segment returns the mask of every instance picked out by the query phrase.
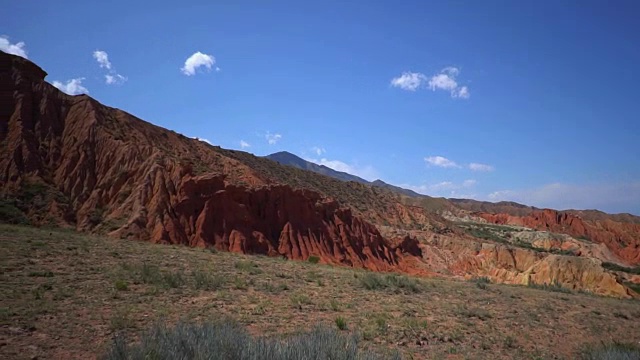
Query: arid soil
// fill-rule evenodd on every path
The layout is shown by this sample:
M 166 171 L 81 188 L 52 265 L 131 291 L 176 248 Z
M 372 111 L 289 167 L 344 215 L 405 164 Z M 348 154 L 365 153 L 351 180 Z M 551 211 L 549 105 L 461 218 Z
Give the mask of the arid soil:
M 364 346 L 379 350 L 397 349 L 408 359 L 573 359 L 588 345 L 615 342 L 637 343 L 640 339 L 640 302 L 590 295 L 551 287 L 546 290 L 519 286 L 488 284 L 483 280 L 458 281 L 435 278 L 394 276 L 397 280 L 386 285 L 376 285 L 375 279 L 385 279 L 386 274 L 274 257 L 246 255 L 174 245 L 170 246 L 64 231 L 0 224 L 0 359 L 85 359 L 98 357 L 109 345 L 114 334 L 123 331 L 134 336 L 139 335 L 160 318 L 172 323 L 179 320 L 202 321 L 209 319 L 229 318 L 239 322 L 255 334 L 277 337 L 309 329 L 316 324 L 334 326 L 338 316 L 346 322 L 348 332 L 358 332 L 362 337 Z

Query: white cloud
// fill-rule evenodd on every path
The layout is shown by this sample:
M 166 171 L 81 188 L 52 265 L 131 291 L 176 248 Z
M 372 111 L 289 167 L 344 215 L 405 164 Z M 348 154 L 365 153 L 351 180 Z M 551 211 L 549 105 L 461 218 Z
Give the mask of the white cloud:
M 513 201 L 538 207 L 558 209 L 597 209 L 610 212 L 630 212 L 640 216 L 640 181 L 631 183 L 603 184 L 591 184 L 583 185 L 560 183 L 554 183 L 531 189 L 507 190 L 496 191 L 486 196 L 486 200 L 493 201 Z
M 375 180 L 379 178 L 378 173 L 372 166 L 361 166 L 357 164 L 349 164 L 345 162 L 338 160 L 331 160 L 324 158 L 319 159 L 305 159 L 305 160 L 321 165 L 323 165 L 337 171 L 348 173 L 362 178 L 366 180 L 371 181 Z
M 251 147 L 251 145 L 247 142 L 243 140 L 240 140 L 240 147 L 243 149 Z
M 412 185 L 404 184 L 399 186 L 401 187 L 409 189 L 421 194 L 439 197 L 467 197 L 472 198 L 476 196 L 473 194 L 467 194 L 466 191 L 472 190 L 477 183 L 476 180 L 471 179 L 463 181 L 462 183 L 455 183 L 451 181 L 444 181 L 432 184 Z M 457 192 L 460 190 L 465 191 L 465 193 Z
M 127 78 L 119 74 L 112 75 L 108 74 L 106 75 L 105 76 L 105 80 L 106 84 L 113 85 L 113 84 L 118 85 L 122 84 L 128 80 Z
M 459 168 L 460 166 L 456 163 L 444 157 L 440 156 L 432 156 L 424 158 L 425 161 L 431 165 L 438 166 L 436 167 L 451 168 Z
M 459 97 L 464 99 L 468 99 L 470 96 L 470 94 L 467 86 L 461 86 L 457 91 L 457 97 Z M 456 97 L 455 95 L 454 97 Z
M 184 66 L 180 69 L 182 73 L 188 76 L 195 75 L 197 68 L 204 67 L 210 70 L 216 61 L 214 57 L 199 51 L 192 54 L 185 62 Z
M 53 81 L 52 85 L 65 93 L 69 95 L 87 94 L 89 93 L 88 89 L 82 86 L 82 81 L 86 78 L 76 78 L 68 80 L 65 84 L 59 81 Z
M 392 79 L 390 84 L 394 87 L 398 87 L 404 90 L 410 91 L 414 91 L 420 87 L 427 78 L 424 74 L 421 73 L 405 72 L 400 76 Z
M 267 139 L 268 144 L 273 145 L 277 143 L 278 141 L 282 139 L 282 135 L 277 133 L 276 134 L 272 134 L 269 132 L 268 131 L 265 135 L 266 141 Z
M 324 148 L 315 146 L 310 149 L 317 154 L 319 156 L 327 152 L 326 151 Z
M 409 72 L 404 72 L 402 75 L 391 80 L 391 85 L 409 91 L 415 91 L 422 87 L 427 87 L 433 91 L 440 90 L 448 91 L 452 98 L 457 98 L 468 99 L 470 96 L 470 92 L 468 86 L 460 86 L 456 79 L 460 72 L 458 68 L 449 66 L 437 73 L 429 77 L 421 73 Z
M 94 58 L 98 63 L 101 68 L 105 68 L 109 70 L 110 70 L 112 65 L 111 64 L 108 58 L 108 56 L 107 52 L 100 50 L 96 50 L 92 53 Z
M 485 172 L 489 172 L 494 170 L 494 167 L 490 165 L 483 164 L 477 163 L 470 163 L 468 166 L 470 170 L 474 171 Z
M 20 42 L 13 44 L 9 41 L 9 37 L 5 36 L 0 36 L 0 50 L 6 53 L 15 55 L 20 56 L 24 58 L 28 58 L 27 54 L 26 45 L 24 42 Z
M 104 74 L 105 80 L 106 85 L 121 85 L 129 79 L 122 75 L 117 73 L 111 62 L 109 60 L 109 56 L 107 52 L 102 50 L 95 50 L 93 53 L 93 57 L 98 63 L 100 67 L 108 70 L 108 74 Z

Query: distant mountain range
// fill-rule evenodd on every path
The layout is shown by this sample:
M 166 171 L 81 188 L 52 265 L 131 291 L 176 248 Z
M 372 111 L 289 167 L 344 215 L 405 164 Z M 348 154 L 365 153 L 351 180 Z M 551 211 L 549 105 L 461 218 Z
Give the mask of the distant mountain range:
M 374 186 L 391 190 L 406 196 L 415 197 L 421 197 L 425 196 L 414 191 L 389 184 L 379 179 L 371 182 L 354 175 L 332 169 L 324 165 L 320 165 L 303 159 L 287 151 L 282 151 L 265 156 L 267 158 L 283 165 L 290 166 L 328 176 L 343 181 L 352 181 L 364 184 L 368 184 Z

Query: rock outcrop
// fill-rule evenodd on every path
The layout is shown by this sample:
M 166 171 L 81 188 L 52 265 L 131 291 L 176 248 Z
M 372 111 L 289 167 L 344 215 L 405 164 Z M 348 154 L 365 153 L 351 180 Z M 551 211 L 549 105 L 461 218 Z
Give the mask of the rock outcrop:
M 640 265 L 640 225 L 633 223 L 624 223 L 613 221 L 608 219 L 592 221 L 584 220 L 578 216 L 554 210 L 546 209 L 541 211 L 536 211 L 526 216 L 514 216 L 502 214 L 479 213 L 475 214 L 490 223 L 521 226 L 541 230 L 565 234 L 591 241 L 604 244 L 615 254 L 629 265 Z
M 28 60 L 2 53 L 0 81 L 5 91 L 1 95 L 3 113 L 0 130 L 2 146 L 0 183 L 4 197 L 35 191 L 42 205 L 38 212 L 25 209 L 35 223 L 53 219 L 75 226 L 78 230 L 107 232 L 111 235 L 158 242 L 205 246 L 236 252 L 265 254 L 303 260 L 312 255 L 319 257 L 321 262 L 367 268 L 378 271 L 399 270 L 404 256 L 420 256 L 419 249 L 410 239 L 394 246 L 381 236 L 375 226 L 352 214 L 351 210 L 313 191 L 293 189 L 286 185 L 278 185 L 239 162 L 220 155 L 209 145 L 154 126 L 119 110 L 106 107 L 87 96 L 67 96 L 44 81 L 46 73 Z M 17 196 L 15 202 L 25 201 L 26 196 Z

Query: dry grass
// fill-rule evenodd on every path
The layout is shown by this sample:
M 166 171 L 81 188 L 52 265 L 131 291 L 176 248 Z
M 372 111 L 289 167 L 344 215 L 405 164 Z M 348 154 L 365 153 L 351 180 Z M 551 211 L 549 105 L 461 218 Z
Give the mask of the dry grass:
M 116 333 L 123 332 L 135 339 L 159 319 L 174 323 L 180 320 L 197 322 L 225 318 L 235 319 L 252 334 L 279 337 L 308 331 L 318 323 L 361 334 L 363 346 L 377 350 L 398 349 L 406 358 L 497 359 L 574 358 L 589 343 L 637 342 L 640 337 L 640 302 L 576 294 L 566 294 L 522 287 L 487 284 L 482 290 L 473 282 L 392 277 L 374 278 L 366 271 L 257 256 L 251 256 L 90 236 L 73 232 L 6 225 L 0 227 L 0 358 L 91 358 L 105 352 Z

